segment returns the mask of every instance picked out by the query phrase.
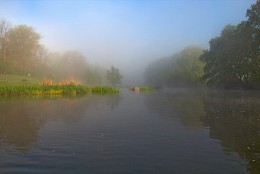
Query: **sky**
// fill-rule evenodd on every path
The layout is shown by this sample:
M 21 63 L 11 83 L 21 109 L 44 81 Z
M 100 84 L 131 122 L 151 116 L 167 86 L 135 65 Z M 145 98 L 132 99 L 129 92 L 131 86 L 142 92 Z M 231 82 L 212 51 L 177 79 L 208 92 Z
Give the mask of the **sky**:
M 206 49 L 210 40 L 219 35 L 224 26 L 228 24 L 237 24 L 245 19 L 246 10 L 257 0 L 0 0 L 0 17 L 10 21 L 13 26 L 23 24 L 33 27 L 42 37 L 41 42 L 51 51 L 56 51 L 61 52 L 69 50 L 75 50 L 80 52 L 85 55 L 88 61 L 94 64 L 108 66 L 113 65 L 122 69 L 122 71 L 131 72 L 136 71 L 140 72 L 145 69 L 148 63 L 157 59 L 170 56 L 190 45 L 197 45 Z

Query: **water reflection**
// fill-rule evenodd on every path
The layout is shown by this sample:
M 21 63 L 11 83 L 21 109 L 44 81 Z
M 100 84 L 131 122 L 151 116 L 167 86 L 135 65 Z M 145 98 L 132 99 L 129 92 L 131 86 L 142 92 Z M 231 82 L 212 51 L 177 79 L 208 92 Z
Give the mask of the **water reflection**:
M 164 113 L 163 115 L 180 121 L 186 129 L 196 131 L 205 128 L 209 129 L 209 135 L 210 137 L 218 140 L 222 146 L 225 153 L 229 153 L 234 152 L 238 153 L 240 157 L 248 162 L 248 170 L 253 174 L 260 174 L 260 95 L 255 91 L 250 91 L 246 92 L 240 91 L 211 91 L 189 90 L 167 90 L 155 93 L 146 97 L 146 102 L 148 106 L 153 112 Z
M 39 132 L 40 128 L 49 120 L 55 121 L 60 120 L 64 122 L 64 124 L 72 122 L 79 121 L 83 117 L 85 113 L 88 108 L 96 108 L 100 103 L 105 102 L 113 109 L 119 104 L 120 97 L 116 95 L 114 96 L 68 96 L 64 98 L 59 96 L 49 97 L 3 97 L 3 95 L 0 99 L 0 150 L 8 150 L 6 149 L 21 151 L 30 151 L 30 146 L 39 139 Z
M 158 91 L 160 92 L 155 92 L 151 95 L 147 95 L 146 99 L 146 103 L 148 104 L 150 110 L 152 110 L 155 112 L 159 113 L 163 112 L 165 116 L 170 117 L 174 119 L 176 119 L 182 122 L 186 129 L 197 130 L 201 129 L 204 127 L 203 122 L 202 122 L 205 116 L 204 104 L 203 101 L 205 96 L 205 92 L 199 91 L 185 90 L 180 89 L 176 90 L 165 90 L 164 92 Z
M 227 92 L 212 92 L 208 94 L 204 104 L 206 115 L 204 122 L 210 127 L 210 137 L 221 140 L 220 142 L 222 146 L 226 152 L 237 152 L 240 156 L 242 158 L 248 161 L 248 170 L 253 174 L 260 174 L 260 99 L 258 94 L 253 92 L 245 92 L 229 91 Z
M 10 144 L 21 150 L 28 150 L 20 147 L 25 147 L 37 140 L 38 132 L 41 122 L 42 122 L 41 117 L 36 118 L 32 118 L 35 113 L 35 108 L 32 107 L 32 105 L 24 104 L 26 103 L 20 104 L 12 104 L 12 105 L 5 103 L 7 104 L 1 104 L 0 109 L 0 133 L 1 143 L 4 144 Z
M 150 93 L 133 93 L 125 90 L 122 95 L 104 96 L 83 96 L 62 98 L 58 97 L 50 98 L 41 98 L 11 97 L 0 98 L 0 158 L 7 167 L 9 163 L 19 166 L 21 161 L 13 162 L 21 153 L 26 152 L 28 160 L 32 156 L 38 159 L 37 154 L 43 158 L 36 163 L 41 165 L 47 158 L 55 156 L 54 160 L 65 161 L 75 169 L 79 166 L 85 166 L 87 160 L 98 167 L 103 166 L 111 167 L 106 163 L 116 166 L 121 162 L 125 162 L 122 168 L 131 170 L 128 159 L 141 168 L 145 165 L 148 169 L 154 162 L 149 154 L 153 154 L 156 161 L 163 168 L 173 169 L 172 165 L 179 166 L 187 166 L 186 161 L 190 159 L 191 166 L 207 170 L 211 170 L 210 166 L 204 166 L 209 157 L 213 157 L 213 163 L 209 163 L 215 168 L 215 161 L 222 162 L 224 168 L 234 162 L 227 162 L 217 154 L 222 151 L 216 151 L 215 140 L 212 145 L 207 136 L 218 141 L 217 150 L 221 146 L 223 150 L 223 156 L 233 157 L 234 153 L 239 155 L 242 160 L 237 157 L 228 159 L 236 159 L 235 165 L 244 169 L 244 162 L 248 160 L 248 171 L 253 174 L 258 174 L 260 170 L 260 94 L 253 92 L 244 92 L 230 91 L 226 92 L 216 91 L 184 90 L 161 90 Z M 78 149 L 80 161 L 72 162 L 70 158 Z M 205 142 L 209 143 L 208 151 L 194 151 L 199 147 L 205 147 Z M 197 141 L 197 148 L 188 143 Z M 204 152 L 210 152 L 210 155 L 205 157 Z M 179 162 L 180 157 L 186 160 Z M 43 164 L 43 168 L 51 164 Z M 99 159 L 105 159 L 103 164 Z M 197 159 L 204 162 L 197 163 Z M 196 137 L 204 137 L 196 140 Z M 23 161 L 25 165 L 28 161 Z M 181 124 L 185 129 L 183 131 Z M 8 162 L 7 157 L 10 157 Z
M 111 110 L 113 110 L 118 107 L 119 104 L 122 99 L 121 95 L 120 94 L 118 95 L 114 95 L 106 96 L 102 96 L 105 98 L 106 102 L 106 104 L 110 106 Z

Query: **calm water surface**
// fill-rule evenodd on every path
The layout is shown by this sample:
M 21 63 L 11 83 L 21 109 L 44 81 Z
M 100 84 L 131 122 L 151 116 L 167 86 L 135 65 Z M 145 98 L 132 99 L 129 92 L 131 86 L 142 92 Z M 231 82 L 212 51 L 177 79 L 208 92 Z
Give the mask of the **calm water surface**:
M 168 173 L 187 174 L 196 173 L 201 174 L 205 173 L 216 174 L 243 174 L 247 173 L 256 174 L 260 173 L 260 96 L 259 91 L 250 92 L 236 91 L 222 91 L 160 90 L 149 93 L 135 93 L 123 89 L 119 95 L 107 96 L 85 96 L 58 98 L 0 97 L 0 173 L 109 173 Z

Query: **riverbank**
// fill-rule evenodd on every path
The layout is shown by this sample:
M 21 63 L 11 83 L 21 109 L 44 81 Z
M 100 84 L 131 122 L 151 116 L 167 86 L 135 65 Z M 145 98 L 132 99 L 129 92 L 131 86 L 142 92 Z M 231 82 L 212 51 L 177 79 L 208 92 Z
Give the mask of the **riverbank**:
M 26 76 L 8 75 L 0 75 L 0 95 L 65 95 L 88 94 L 98 94 L 102 95 L 109 94 L 114 94 L 119 93 L 119 89 L 117 88 L 106 86 L 95 86 L 87 85 L 76 80 L 72 79 L 67 80 L 56 83 L 55 83 L 51 80 L 46 80 L 48 79 L 41 80 L 38 78 L 34 78 Z
M 119 93 L 119 89 L 111 87 L 105 86 L 95 86 L 79 85 L 75 86 L 71 85 L 67 86 L 51 85 L 42 85 L 35 84 L 31 85 L 0 85 L 0 95 L 66 95 L 87 94 L 101 94 L 99 95 L 108 94 L 112 94 Z

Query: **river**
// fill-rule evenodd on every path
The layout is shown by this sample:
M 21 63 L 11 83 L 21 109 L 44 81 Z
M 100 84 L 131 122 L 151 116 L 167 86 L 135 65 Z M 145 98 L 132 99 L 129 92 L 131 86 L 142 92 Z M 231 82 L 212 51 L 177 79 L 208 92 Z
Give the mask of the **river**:
M 14 174 L 19 173 L 101 173 L 127 173 L 131 174 L 135 173 L 150 174 L 154 173 L 199 174 L 207 173 L 214 174 L 221 174 L 225 173 L 232 174 L 260 174 L 260 96 L 259 91 L 236 91 L 165 89 L 144 93 L 136 93 L 123 88 L 119 94 L 102 96 L 93 95 L 60 97 L 56 96 L 48 97 L 27 97 L 23 96 L 17 97 L 0 96 L 0 173 Z

